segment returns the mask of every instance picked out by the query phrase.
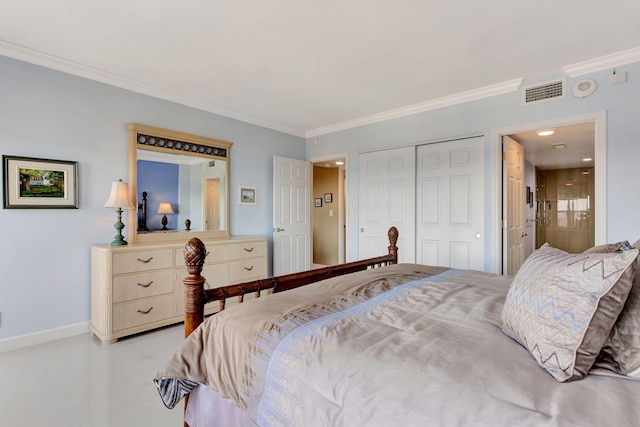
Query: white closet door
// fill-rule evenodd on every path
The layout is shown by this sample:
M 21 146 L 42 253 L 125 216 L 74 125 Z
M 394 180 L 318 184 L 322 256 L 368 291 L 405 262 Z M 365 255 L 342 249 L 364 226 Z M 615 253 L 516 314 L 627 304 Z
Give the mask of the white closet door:
M 417 151 L 417 241 L 416 254 L 418 263 L 464 269 L 484 270 L 484 139 L 480 137 L 418 146 Z
M 359 258 L 363 259 L 387 253 L 388 241 L 387 233 L 390 226 L 395 226 L 399 233 L 398 245 L 399 249 L 399 262 L 415 263 L 415 147 L 404 147 L 400 148 L 360 154 L 359 159 Z

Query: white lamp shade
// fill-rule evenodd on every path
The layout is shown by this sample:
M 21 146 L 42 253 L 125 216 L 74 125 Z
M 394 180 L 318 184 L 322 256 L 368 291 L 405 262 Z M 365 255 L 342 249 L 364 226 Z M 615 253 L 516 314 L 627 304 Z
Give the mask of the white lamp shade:
M 123 182 L 121 180 L 112 183 L 111 192 L 107 201 L 105 204 L 105 207 L 110 208 L 119 208 L 128 209 L 133 207 L 131 200 L 127 183 Z
M 160 203 L 157 213 L 158 214 L 174 214 L 174 212 L 170 203 L 166 202 L 161 202 L 163 203 Z

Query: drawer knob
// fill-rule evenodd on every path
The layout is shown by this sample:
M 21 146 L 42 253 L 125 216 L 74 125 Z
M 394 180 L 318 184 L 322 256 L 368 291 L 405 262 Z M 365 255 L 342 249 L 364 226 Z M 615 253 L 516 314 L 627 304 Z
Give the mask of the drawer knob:
M 140 310 L 138 308 L 137 312 L 142 314 L 146 314 L 145 315 L 150 313 L 153 308 L 153 306 L 151 307 L 147 310 L 146 311 Z
M 245 270 L 249 271 L 253 270 L 254 266 L 253 265 L 250 267 L 244 267 Z
M 137 258 L 137 261 L 144 263 L 145 263 L 145 264 L 150 262 L 153 258 L 153 257 L 148 258 L 150 259 L 144 260 L 143 260 L 139 258 Z
M 250 247 L 252 248 L 245 248 L 243 249 L 247 252 L 252 252 L 254 249 L 254 247 Z
M 146 284 L 138 283 L 137 284 L 137 285 L 142 287 L 145 288 L 149 287 L 153 282 L 153 280 Z

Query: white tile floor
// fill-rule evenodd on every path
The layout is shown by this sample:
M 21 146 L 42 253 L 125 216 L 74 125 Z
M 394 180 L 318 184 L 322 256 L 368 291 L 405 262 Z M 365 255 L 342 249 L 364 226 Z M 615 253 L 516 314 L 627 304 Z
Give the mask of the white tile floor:
M 153 382 L 157 369 L 162 368 L 183 340 L 183 324 L 123 339 L 112 345 L 103 345 L 91 333 L 0 354 L 0 426 L 86 427 L 167 426 L 182 426 L 182 404 L 170 411 L 163 404 Z

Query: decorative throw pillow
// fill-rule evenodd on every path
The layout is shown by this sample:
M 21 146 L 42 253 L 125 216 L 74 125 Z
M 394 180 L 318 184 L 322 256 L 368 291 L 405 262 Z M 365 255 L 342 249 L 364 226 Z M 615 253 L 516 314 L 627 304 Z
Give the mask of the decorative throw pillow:
M 595 246 L 584 251 L 583 254 L 600 253 L 607 253 L 620 252 L 634 248 L 626 240 L 620 242 Z
M 607 369 L 620 374 L 640 379 L 640 257 L 636 258 L 635 274 L 633 280 L 633 285 L 626 302 L 595 364 L 596 367 Z M 604 253 L 619 252 L 633 248 L 640 248 L 640 240 L 631 245 L 626 241 L 615 244 L 597 246 L 588 250 L 592 253 L 600 252 Z
M 514 278 L 507 295 L 501 317 L 501 327 L 505 333 L 527 348 L 539 365 L 545 369 L 557 380 L 561 382 L 581 379 L 586 376 L 603 346 L 626 300 L 631 288 L 634 271 L 634 262 L 638 254 L 636 249 L 615 253 L 570 254 L 545 244 L 527 259 Z

